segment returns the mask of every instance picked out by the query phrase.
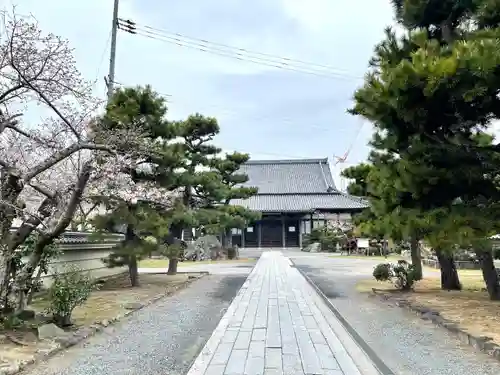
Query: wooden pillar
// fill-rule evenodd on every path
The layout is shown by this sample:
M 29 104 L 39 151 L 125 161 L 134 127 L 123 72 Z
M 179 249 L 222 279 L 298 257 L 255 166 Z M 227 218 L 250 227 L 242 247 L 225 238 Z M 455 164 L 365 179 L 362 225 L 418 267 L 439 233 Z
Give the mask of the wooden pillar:
M 303 232 L 303 228 L 305 233 L 305 221 L 302 219 L 299 220 L 299 225 L 298 229 L 299 233 L 299 248 L 302 249 Z
M 256 223 L 255 228 L 257 231 L 257 238 L 258 248 L 261 248 L 261 223 L 260 221 Z
M 285 217 L 283 216 L 281 217 L 282 231 L 282 247 L 285 248 L 286 246 L 286 234 Z

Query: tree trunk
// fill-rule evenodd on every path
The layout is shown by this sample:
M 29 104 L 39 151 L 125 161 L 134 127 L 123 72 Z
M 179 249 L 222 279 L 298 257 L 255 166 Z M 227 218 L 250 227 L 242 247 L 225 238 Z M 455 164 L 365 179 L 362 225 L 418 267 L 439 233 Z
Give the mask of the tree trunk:
M 411 259 L 412 265 L 415 267 L 417 280 L 421 280 L 423 277 L 422 262 L 421 255 L 421 251 L 419 243 L 419 239 L 415 236 L 412 236 L 410 243 L 410 247 Z
M 128 255 L 128 269 L 130 282 L 132 287 L 139 287 L 139 282 L 138 265 L 137 258 L 135 254 L 132 253 Z M 130 224 L 127 224 L 125 234 L 125 242 L 126 246 L 134 246 L 134 244 L 137 239 L 137 237 L 135 233 L 134 226 Z M 129 211 L 132 212 L 133 208 L 129 208 Z
M 71 314 L 72 313 L 65 315 L 54 314 L 53 317 L 54 321 L 56 325 L 62 328 L 68 327 L 72 325 Z
M 8 256 L 4 255 L 2 247 L 0 249 L 0 306 L 0 310 L 3 310 L 7 308 L 9 293 L 9 286 L 11 270 L 11 262 Z
M 33 281 L 33 284 L 28 294 L 26 303 L 28 304 L 26 305 L 30 305 L 32 302 L 35 291 L 34 285 L 38 285 L 42 275 L 43 268 L 41 267 L 40 266 L 35 277 Z
M 26 309 L 28 303 L 30 291 L 33 287 L 33 274 L 36 267 L 40 265 L 40 263 L 42 256 L 39 252 L 35 250 L 32 254 L 26 266 L 21 269 L 18 274 L 15 278 L 16 300 L 16 313 L 20 313 Z
M 128 266 L 130 282 L 132 287 L 139 287 L 140 285 L 139 279 L 138 266 L 137 257 L 134 255 L 130 255 Z
M 177 258 L 171 258 L 173 259 L 169 259 L 169 262 L 167 274 L 170 275 L 175 275 L 177 274 L 178 260 Z
M 440 265 L 441 275 L 441 289 L 446 290 L 462 290 L 458 274 L 452 254 L 448 254 L 441 250 L 436 250 L 436 254 Z
M 226 244 L 222 247 L 225 249 L 228 249 L 232 247 L 232 230 L 230 229 L 226 229 L 224 235 Z
M 23 185 L 20 181 L 20 177 L 15 174 L 8 173 L 3 170 L 0 174 L 1 181 L 0 186 L 0 309 L 7 309 L 7 304 L 10 291 L 9 284 L 10 284 L 11 262 L 15 249 L 10 246 L 12 237 L 11 230 L 13 222 L 17 215 L 13 207 L 16 207 L 16 201 L 23 189 Z
M 493 258 L 491 250 L 487 249 L 488 250 L 477 250 L 476 253 L 480 261 L 484 281 L 485 281 L 487 291 L 491 300 L 500 300 L 500 289 L 499 278 L 495 267 Z
M 227 248 L 227 232 L 224 230 L 221 234 L 221 244 L 222 248 Z

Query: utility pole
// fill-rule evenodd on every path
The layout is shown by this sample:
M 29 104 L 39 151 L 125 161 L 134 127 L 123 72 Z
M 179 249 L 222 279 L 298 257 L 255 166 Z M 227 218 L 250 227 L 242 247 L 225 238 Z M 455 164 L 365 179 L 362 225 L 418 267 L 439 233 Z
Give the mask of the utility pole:
M 109 65 L 109 71 L 107 79 L 107 96 L 109 102 L 113 94 L 114 88 L 115 73 L 116 57 L 116 49 L 118 26 L 118 16 L 119 0 L 114 0 L 113 15 L 112 20 L 111 43 Z

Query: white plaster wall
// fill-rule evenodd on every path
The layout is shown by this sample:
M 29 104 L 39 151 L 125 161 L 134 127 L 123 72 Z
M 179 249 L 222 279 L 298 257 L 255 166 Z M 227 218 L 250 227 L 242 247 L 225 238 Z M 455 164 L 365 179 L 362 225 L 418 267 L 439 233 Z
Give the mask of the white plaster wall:
M 52 282 L 51 274 L 56 270 L 62 273 L 65 265 L 74 265 L 85 272 L 89 272 L 92 278 L 103 278 L 119 274 L 126 271 L 128 267 L 107 268 L 102 259 L 107 257 L 111 252 L 114 244 L 108 244 L 92 243 L 94 244 L 68 245 L 64 245 L 62 254 L 51 262 L 49 266 L 49 274 L 42 277 L 43 287 L 46 288 L 50 286 Z

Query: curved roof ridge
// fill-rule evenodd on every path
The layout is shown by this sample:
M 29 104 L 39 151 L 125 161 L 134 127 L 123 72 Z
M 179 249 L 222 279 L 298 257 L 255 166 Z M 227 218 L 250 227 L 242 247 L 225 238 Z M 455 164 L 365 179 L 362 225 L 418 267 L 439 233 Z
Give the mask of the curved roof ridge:
M 313 158 L 309 159 L 278 159 L 258 160 L 254 160 L 250 159 L 248 162 L 244 163 L 248 165 L 267 164 L 305 164 L 328 163 L 328 158 Z

